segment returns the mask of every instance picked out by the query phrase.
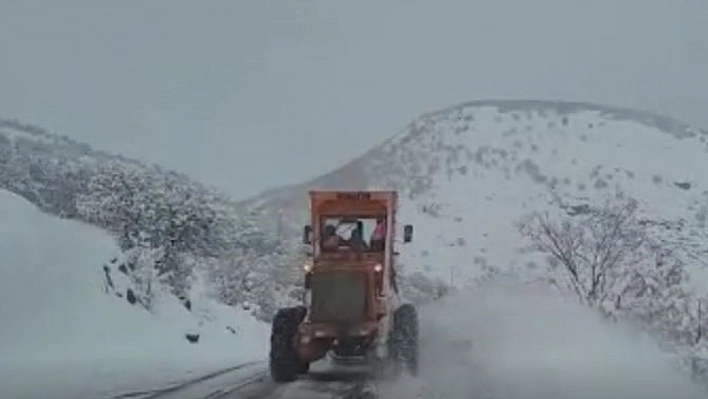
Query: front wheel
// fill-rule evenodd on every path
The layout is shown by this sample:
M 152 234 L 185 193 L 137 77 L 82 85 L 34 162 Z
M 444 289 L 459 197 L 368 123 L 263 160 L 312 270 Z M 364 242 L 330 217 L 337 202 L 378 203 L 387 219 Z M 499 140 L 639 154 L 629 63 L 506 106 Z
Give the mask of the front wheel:
M 310 368 L 310 364 L 305 362 L 301 362 L 300 365 L 298 372 L 300 374 L 306 374 L 308 373 Z
M 271 345 L 269 357 L 269 362 L 271 377 L 276 382 L 289 382 L 295 380 L 298 374 L 303 374 L 303 365 L 298 358 L 294 343 L 294 338 L 296 334 L 298 326 L 304 317 L 305 311 L 304 307 L 283 308 L 277 312 L 272 322 L 271 341 Z
M 419 337 L 419 329 L 417 311 L 411 304 L 404 304 L 395 311 L 393 315 L 393 325 L 391 353 L 397 370 L 403 365 L 414 377 L 418 375 L 419 351 L 418 339 Z

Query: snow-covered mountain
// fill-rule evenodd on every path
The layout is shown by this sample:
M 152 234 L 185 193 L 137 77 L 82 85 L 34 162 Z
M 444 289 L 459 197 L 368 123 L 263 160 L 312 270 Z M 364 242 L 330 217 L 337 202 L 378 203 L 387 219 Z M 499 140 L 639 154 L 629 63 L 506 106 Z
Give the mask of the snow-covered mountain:
M 402 191 L 401 219 L 417 225 L 416 238 L 405 254 L 408 266 L 447 278 L 452 265 L 458 280 L 478 274 L 480 264 L 492 264 L 501 267 L 516 265 L 521 244 L 516 221 L 527 212 L 560 205 L 577 206 L 599 200 L 618 190 L 641 201 L 643 208 L 655 218 L 682 222 L 682 230 L 697 254 L 707 253 L 701 246 L 708 216 L 708 176 L 702 170 L 708 163 L 708 132 L 668 118 L 637 111 L 587 104 L 537 101 L 482 101 L 467 103 L 419 117 L 391 139 L 341 168 L 305 183 L 269 191 L 251 201 L 266 208 L 285 209 L 287 214 L 301 223 L 307 188 L 369 188 L 394 187 Z

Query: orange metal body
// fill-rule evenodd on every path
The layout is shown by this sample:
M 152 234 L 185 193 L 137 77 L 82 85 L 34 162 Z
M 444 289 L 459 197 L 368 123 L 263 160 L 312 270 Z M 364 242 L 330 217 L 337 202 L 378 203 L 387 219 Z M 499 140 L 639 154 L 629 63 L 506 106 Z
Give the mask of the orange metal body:
M 393 191 L 328 191 L 314 190 L 309 192 L 312 233 L 312 267 L 309 273 L 326 273 L 330 271 L 342 271 L 359 272 L 365 274 L 366 288 L 365 311 L 362 319 L 354 323 L 348 323 L 345 330 L 341 325 L 325 320 L 312 320 L 309 312 L 299 327 L 294 344 L 301 360 L 308 363 L 324 357 L 329 350 L 343 339 L 354 339 L 366 346 L 371 346 L 388 333 L 389 315 L 392 310 L 392 300 L 397 299 L 398 292 L 393 279 L 394 267 L 395 218 L 397 201 L 397 193 Z M 322 251 L 319 244 L 321 235 L 322 217 L 335 216 L 371 217 L 386 216 L 386 237 L 383 251 L 375 252 L 357 252 L 353 251 L 331 252 Z

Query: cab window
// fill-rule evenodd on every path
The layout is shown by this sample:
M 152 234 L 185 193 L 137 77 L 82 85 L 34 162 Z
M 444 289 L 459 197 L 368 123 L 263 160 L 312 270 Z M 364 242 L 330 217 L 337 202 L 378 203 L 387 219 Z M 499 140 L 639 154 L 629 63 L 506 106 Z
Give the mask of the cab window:
M 329 216 L 322 218 L 320 228 L 320 246 L 323 252 L 355 251 L 370 252 L 380 252 L 384 250 L 386 234 L 385 233 L 385 217 L 335 217 Z

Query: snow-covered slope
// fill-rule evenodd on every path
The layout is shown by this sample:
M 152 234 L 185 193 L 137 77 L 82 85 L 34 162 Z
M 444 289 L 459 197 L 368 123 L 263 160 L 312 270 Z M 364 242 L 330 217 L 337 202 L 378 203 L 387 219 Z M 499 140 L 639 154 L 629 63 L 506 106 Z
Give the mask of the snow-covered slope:
M 98 228 L 57 218 L 41 212 L 19 196 L 0 190 L 0 345 L 0 398 L 89 398 L 167 383 L 182 377 L 265 357 L 268 327 L 237 309 L 216 304 L 199 284 L 193 284 L 191 312 L 172 296 L 162 294 L 152 313 L 125 300 L 125 293 L 131 282 L 109 260 L 122 257 L 114 238 Z M 200 334 L 199 343 L 191 344 L 184 336 L 188 333 Z
M 296 225 L 302 221 L 306 188 L 312 187 L 374 188 L 395 187 L 403 193 L 400 221 L 417 225 L 414 243 L 402 250 L 408 270 L 419 270 L 449 280 L 451 271 L 456 282 L 462 283 L 484 271 L 483 264 L 506 268 L 527 260 L 517 252 L 524 246 L 515 223 L 527 212 L 558 208 L 559 204 L 580 205 L 598 200 L 619 190 L 639 200 L 648 217 L 684 222 L 681 231 L 666 235 L 666 239 L 683 240 L 698 255 L 708 253 L 706 222 L 708 218 L 708 175 L 702 172 L 708 162 L 708 133 L 668 118 L 636 111 L 586 104 L 533 101 L 481 101 L 464 104 L 417 118 L 391 139 L 341 168 L 306 183 L 268 192 L 252 201 L 267 207 L 286 209 Z
M 476 398 L 533 399 L 605 399 L 609 398 L 646 399 L 704 399 L 708 393 L 672 368 L 672 360 L 645 335 L 626 325 L 609 323 L 590 309 L 557 296 L 542 287 L 511 284 L 490 285 L 449 297 L 421 310 L 421 366 L 418 378 L 407 378 L 384 384 L 379 391 L 380 397 L 388 399 L 429 398 L 463 399 Z
M 491 264 L 503 267 L 517 265 L 522 241 L 514 222 L 527 211 L 548 209 L 555 197 L 574 205 L 598 201 L 606 194 L 619 190 L 639 200 L 643 209 L 656 219 L 686 220 L 687 237 L 705 234 L 704 215 L 708 201 L 708 176 L 702 173 L 702 166 L 708 164 L 705 134 L 686 129 L 680 134 L 647 124 L 643 120 L 619 119 L 600 110 L 580 109 L 565 113 L 552 107 L 513 111 L 493 106 L 469 106 L 426 117 L 414 123 L 407 131 L 381 150 L 411 172 L 403 176 L 409 184 L 408 197 L 415 200 L 405 202 L 402 218 L 412 218 L 423 228 L 418 230 L 418 242 L 426 245 L 408 253 L 408 262 L 429 272 L 446 273 L 446 267 L 453 267 L 458 275 L 474 275 L 480 268 L 469 265 L 469 256 L 474 255 L 474 265 Z M 426 261 L 425 249 L 435 264 Z
M 0 118 L 0 188 L 19 194 L 40 209 L 63 218 L 83 221 L 116 234 L 122 251 L 128 257 L 127 268 L 138 302 L 146 304 L 153 288 L 145 284 L 146 275 L 159 272 L 159 280 L 170 288 L 174 296 L 189 299 L 187 291 L 193 271 L 206 273 L 206 281 L 215 284 L 221 302 L 246 308 L 263 320 L 269 320 L 281 302 L 292 300 L 291 290 L 293 277 L 281 271 L 288 262 L 283 260 L 288 250 L 274 234 L 275 223 L 257 224 L 252 222 L 252 207 L 244 208 L 215 188 L 208 187 L 181 173 L 94 149 L 89 146 L 29 124 Z

